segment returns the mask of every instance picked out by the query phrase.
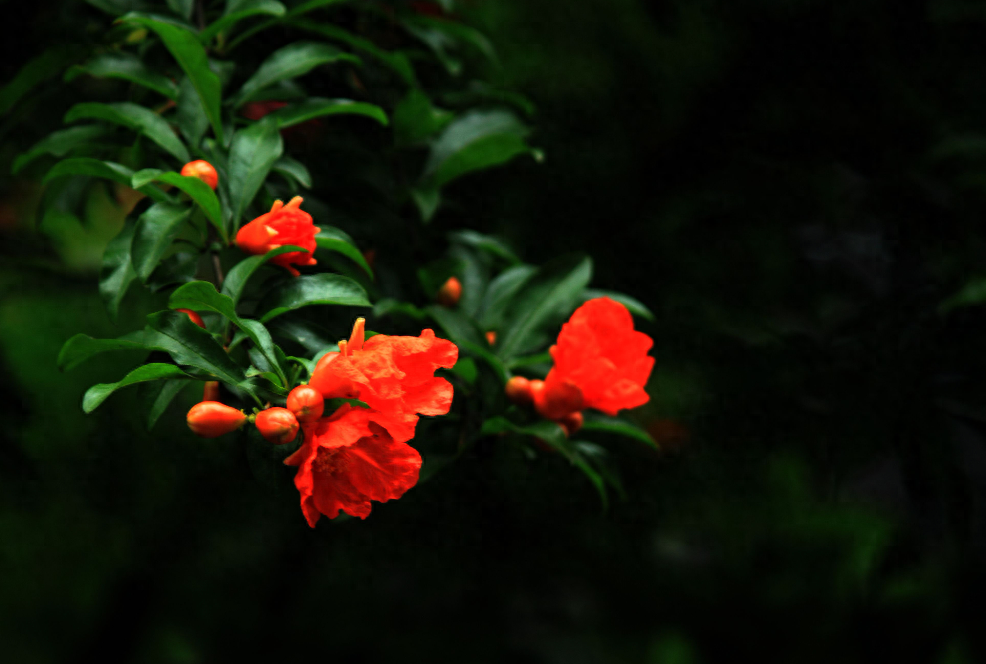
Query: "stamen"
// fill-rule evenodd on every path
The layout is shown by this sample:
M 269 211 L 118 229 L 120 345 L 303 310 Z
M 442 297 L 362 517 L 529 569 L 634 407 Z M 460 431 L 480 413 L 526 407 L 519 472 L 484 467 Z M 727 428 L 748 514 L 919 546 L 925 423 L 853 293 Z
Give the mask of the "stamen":
M 365 335 L 364 331 L 365 327 L 365 319 L 360 316 L 355 322 L 351 336 L 348 344 L 348 348 L 354 351 L 362 350 L 363 344 L 365 339 Z
M 279 199 L 275 200 L 269 213 L 273 213 L 279 210 L 284 206 L 283 202 Z
M 338 343 L 339 351 L 341 355 L 348 357 L 348 342 L 345 340 L 340 340 Z
M 295 196 L 287 203 L 286 208 L 291 208 L 298 209 L 303 201 L 303 197 L 299 196 Z

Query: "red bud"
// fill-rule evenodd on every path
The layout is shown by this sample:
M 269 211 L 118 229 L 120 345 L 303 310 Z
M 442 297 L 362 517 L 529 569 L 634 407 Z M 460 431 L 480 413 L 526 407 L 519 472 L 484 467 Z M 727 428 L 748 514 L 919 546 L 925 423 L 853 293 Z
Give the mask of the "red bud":
M 511 402 L 520 405 L 525 405 L 533 402 L 532 384 L 533 382 L 522 376 L 514 376 L 507 381 L 505 388 L 506 395 Z M 542 383 L 542 380 L 537 382 Z
M 543 418 L 557 421 L 576 411 L 582 410 L 584 403 L 583 395 L 581 390 L 571 379 L 562 379 L 558 380 L 549 380 L 537 387 L 532 383 L 532 390 L 534 398 L 534 404 L 537 411 Z
M 306 423 L 316 420 L 322 416 L 324 409 L 324 399 L 321 393 L 308 385 L 301 385 L 294 388 L 289 394 L 287 398 L 287 409 L 293 413 L 299 422 Z
M 436 297 L 437 302 L 441 305 L 447 307 L 454 307 L 458 302 L 461 296 L 462 290 L 461 282 L 457 278 L 453 276 L 446 281 L 439 290 Z
M 204 329 L 205 325 L 203 320 L 200 315 L 196 312 L 188 309 L 176 309 L 176 311 L 181 312 L 187 314 L 191 321 L 200 327 Z
M 218 381 L 206 381 L 204 385 L 202 401 L 214 401 L 218 402 L 220 398 L 219 385 Z
M 216 190 L 218 183 L 218 175 L 216 170 L 209 162 L 202 160 L 195 160 L 184 165 L 180 173 L 183 176 L 189 176 L 196 177 L 206 183 L 211 189 Z
M 203 401 L 191 408 L 187 416 L 187 421 L 190 428 L 195 434 L 207 438 L 217 437 L 235 430 L 242 426 L 247 418 L 243 412 L 215 401 Z
M 565 431 L 567 437 L 571 437 L 582 428 L 584 422 L 584 418 L 581 412 L 576 411 L 561 419 L 558 423 Z
M 486 340 L 491 347 L 496 343 L 497 337 L 497 332 L 490 330 L 485 333 Z
M 285 444 L 294 440 L 299 428 L 299 424 L 294 414 L 289 409 L 278 407 L 273 407 L 256 414 L 255 423 L 262 436 L 269 442 L 276 444 Z

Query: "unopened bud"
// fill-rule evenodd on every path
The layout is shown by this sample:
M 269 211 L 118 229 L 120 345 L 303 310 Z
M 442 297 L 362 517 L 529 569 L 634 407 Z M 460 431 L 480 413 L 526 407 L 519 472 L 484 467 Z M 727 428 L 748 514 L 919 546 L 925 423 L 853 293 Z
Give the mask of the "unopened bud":
M 218 175 L 216 169 L 208 162 L 201 159 L 186 163 L 182 168 L 180 174 L 184 176 L 196 177 L 206 183 L 211 189 L 216 190 L 218 183 Z
M 565 431 L 567 437 L 570 437 L 580 430 L 583 426 L 584 420 L 582 413 L 578 411 L 576 411 L 562 418 L 558 423 Z
M 436 297 L 438 304 L 447 307 L 454 307 L 458 302 L 461 296 L 462 290 L 461 282 L 457 278 L 453 276 L 446 281 L 439 290 Z
M 583 409 L 584 405 L 584 399 L 581 389 L 572 381 L 568 379 L 560 380 L 552 380 L 549 374 L 549 379 L 539 386 L 532 385 L 532 390 L 535 408 L 540 415 L 546 419 L 558 421 L 570 414 Z
M 210 438 L 217 437 L 235 430 L 242 426 L 247 419 L 246 415 L 241 411 L 231 407 L 215 401 L 203 401 L 192 407 L 188 413 L 187 418 L 188 425 L 193 432 L 201 437 Z
M 206 381 L 204 385 L 202 401 L 220 401 L 219 381 Z
M 497 334 L 495 331 L 491 330 L 485 333 L 485 337 L 489 345 L 492 346 L 496 343 L 497 338 Z
M 532 384 L 533 382 L 522 376 L 514 376 L 507 381 L 505 388 L 505 392 L 509 400 L 514 403 L 520 405 L 525 405 L 533 402 Z
M 194 324 L 204 329 L 205 327 L 204 321 L 198 313 L 192 310 L 186 309 L 176 309 L 175 311 L 181 312 L 186 314 Z
M 273 407 L 260 412 L 256 415 L 255 424 L 260 433 L 267 441 L 278 445 L 288 443 L 294 440 L 299 428 L 299 424 L 294 414 L 289 409 L 278 407 Z
M 299 422 L 306 423 L 316 420 L 322 416 L 324 409 L 324 399 L 321 393 L 308 385 L 301 385 L 294 388 L 287 397 L 287 409 L 293 413 Z

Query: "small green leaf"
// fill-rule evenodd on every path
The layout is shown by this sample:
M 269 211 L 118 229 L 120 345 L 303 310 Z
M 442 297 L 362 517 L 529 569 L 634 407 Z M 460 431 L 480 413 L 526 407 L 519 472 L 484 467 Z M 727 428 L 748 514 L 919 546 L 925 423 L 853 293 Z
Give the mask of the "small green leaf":
M 593 413 L 585 413 L 582 431 L 597 431 L 617 434 L 640 441 L 654 448 L 660 449 L 655 440 L 643 429 L 631 422 L 617 417 L 611 417 Z
M 234 229 L 239 228 L 239 221 L 266 179 L 274 163 L 281 157 L 283 150 L 283 142 L 279 133 L 276 121 L 266 117 L 247 128 L 236 132 L 233 136 L 229 154 L 229 173 L 228 184 L 231 200 L 231 217 Z
M 316 23 L 306 20 L 291 20 L 285 22 L 292 27 L 313 32 L 331 40 L 346 44 L 359 51 L 366 53 L 379 61 L 399 75 L 408 86 L 417 86 L 417 80 L 411 62 L 404 53 L 386 51 L 378 47 L 370 40 L 357 36 L 346 30 L 335 25 Z M 293 12 L 288 14 L 294 16 Z
M 963 288 L 940 304 L 938 308 L 939 313 L 944 313 L 957 308 L 980 305 L 986 302 L 986 278 L 982 277 L 975 277 L 967 282 Z
M 425 223 L 429 222 L 437 211 L 441 203 L 441 196 L 438 188 L 431 186 L 421 186 L 423 187 L 413 188 L 409 191 L 413 201 L 418 209 L 422 219 Z
M 46 184 L 55 178 L 67 176 L 88 176 L 106 178 L 130 186 L 133 173 L 129 168 L 117 163 L 88 158 L 79 157 L 66 159 L 54 165 L 45 176 L 43 182 Z M 165 201 L 170 200 L 170 196 L 156 187 L 146 186 L 138 190 L 157 201 Z
M 200 40 L 204 43 L 211 41 L 216 35 L 248 17 L 258 15 L 284 16 L 286 12 L 285 6 L 275 0 L 228 0 L 223 16 L 202 30 L 199 34 Z
M 587 289 L 582 294 L 583 301 L 604 297 L 607 297 L 615 301 L 624 305 L 630 312 L 647 320 L 654 321 L 654 315 L 645 305 L 638 300 L 627 295 L 613 291 L 593 289 Z
M 271 170 L 282 174 L 294 180 L 304 187 L 308 189 L 312 188 L 312 182 L 311 175 L 306 166 L 300 162 L 288 156 L 283 156 L 273 164 Z
M 263 89 L 280 81 L 302 76 L 318 66 L 339 61 L 346 61 L 360 65 L 360 59 L 328 44 L 313 42 L 298 42 L 281 48 L 269 56 L 231 99 L 230 103 L 238 107 Z
M 493 46 L 489 39 L 479 31 L 458 21 L 424 16 L 416 16 L 409 22 L 412 33 L 434 49 L 440 60 L 450 59 L 445 49 L 450 43 L 454 44 L 459 42 L 468 44 L 494 64 L 499 63 Z
M 132 264 L 137 276 L 145 283 L 177 236 L 182 224 L 189 216 L 192 209 L 185 205 L 161 202 L 155 204 L 140 216 L 137 222 L 131 247 Z
M 176 121 L 182 134 L 193 148 L 198 148 L 210 124 L 210 120 L 203 105 L 202 101 L 191 80 L 188 76 L 184 76 L 181 81 L 177 101 Z
M 502 241 L 492 236 L 486 235 L 470 230 L 465 230 L 449 233 L 449 239 L 453 242 L 457 242 L 462 244 L 485 252 L 490 255 L 503 259 L 512 264 L 516 264 L 520 263 L 519 257 Z
M 178 99 L 178 86 L 166 76 L 150 71 L 138 57 L 127 52 L 117 51 L 98 55 L 84 65 L 77 65 L 70 68 L 66 73 L 64 79 L 69 81 L 83 74 L 99 78 L 115 78 L 129 81 L 155 91 L 162 95 L 171 99 Z
M 217 230 L 224 243 L 228 243 L 229 239 L 223 221 L 220 203 L 214 191 L 202 180 L 193 176 L 183 176 L 176 172 L 163 172 L 157 169 L 143 169 L 132 176 L 131 184 L 136 190 L 148 183 L 154 181 L 164 182 L 173 186 L 187 194 L 200 207 L 207 218 Z
M 190 20 L 195 1 L 196 0 L 167 0 L 168 7 L 176 14 L 187 21 Z
M 364 289 L 355 281 L 342 275 L 323 273 L 292 279 L 266 296 L 258 307 L 258 311 L 265 311 L 259 321 L 266 322 L 286 312 L 313 305 L 372 306 Z
M 234 306 L 238 303 L 247 281 L 257 269 L 276 256 L 294 251 L 305 251 L 302 247 L 291 245 L 285 245 L 271 250 L 263 255 L 250 257 L 240 261 L 227 274 L 223 284 L 222 293 L 232 299 Z
M 57 157 L 63 157 L 73 149 L 84 146 L 109 133 L 109 128 L 101 125 L 83 125 L 57 131 L 44 138 L 14 160 L 12 167 L 12 173 L 16 174 L 27 164 L 45 154 L 50 154 Z
M 539 343 L 535 336 L 541 327 L 557 324 L 574 309 L 580 295 L 592 278 L 592 261 L 587 256 L 571 268 L 567 260 L 542 268 L 534 279 L 526 285 L 519 297 L 515 298 L 506 318 L 508 322 L 498 340 L 497 355 L 506 360 L 531 350 Z
M 218 76 L 210 69 L 206 52 L 196 35 L 186 28 L 146 15 L 133 12 L 118 20 L 139 24 L 155 32 L 160 38 L 189 78 L 198 94 L 218 140 L 223 144 L 224 140 L 221 113 L 221 86 Z
M 85 413 L 90 413 L 115 391 L 123 387 L 143 382 L 187 376 L 177 365 L 154 363 L 141 366 L 131 372 L 121 380 L 115 383 L 93 385 L 85 394 L 83 400 L 83 409 Z
M 453 112 L 435 107 L 429 98 L 420 88 L 414 87 L 408 93 L 398 104 L 394 110 L 393 117 L 395 144 L 399 146 L 417 145 L 432 135 L 441 130 L 451 122 L 455 116 Z
M 371 278 L 375 275 L 362 253 L 356 246 L 351 237 L 340 229 L 330 226 L 322 225 L 316 239 L 318 248 L 339 252 L 356 262 Z
M 127 223 L 118 235 L 109 242 L 103 256 L 100 274 L 99 291 L 112 319 L 116 319 L 118 314 L 119 306 L 131 284 L 137 277 L 131 262 L 131 248 L 135 227 L 133 223 Z
M 300 103 L 292 104 L 270 114 L 278 123 L 280 128 L 285 128 L 323 116 L 341 114 L 355 114 L 369 117 L 384 125 L 388 125 L 388 119 L 383 109 L 373 104 L 345 99 L 310 98 Z
M 490 282 L 485 293 L 479 309 L 479 320 L 482 327 L 487 330 L 491 329 L 498 330 L 504 326 L 506 309 L 514 297 L 538 271 L 534 266 L 521 264 L 507 269 Z
M 84 119 L 95 119 L 125 126 L 144 135 L 182 163 L 186 163 L 190 159 L 187 149 L 165 120 L 160 116 L 149 109 L 139 105 L 127 102 L 108 104 L 88 102 L 74 105 L 65 115 L 64 122 L 69 123 Z
M 177 378 L 177 379 L 168 380 L 161 384 L 160 390 L 157 394 L 148 412 L 148 416 L 147 427 L 149 431 L 153 428 L 158 420 L 163 414 L 174 399 L 184 388 L 193 382 L 197 382 L 190 379 Z
M 384 317 L 397 313 L 403 315 L 419 320 L 423 320 L 428 317 L 428 313 L 409 303 L 403 303 L 391 298 L 386 298 L 378 301 L 374 306 L 372 315 L 377 318 Z
M 62 371 L 69 371 L 86 360 L 98 354 L 113 351 L 145 351 L 150 350 L 140 340 L 123 338 L 113 339 L 96 339 L 88 335 L 79 333 L 67 340 L 60 350 L 57 360 L 57 366 Z M 143 334 L 138 333 L 141 339 Z

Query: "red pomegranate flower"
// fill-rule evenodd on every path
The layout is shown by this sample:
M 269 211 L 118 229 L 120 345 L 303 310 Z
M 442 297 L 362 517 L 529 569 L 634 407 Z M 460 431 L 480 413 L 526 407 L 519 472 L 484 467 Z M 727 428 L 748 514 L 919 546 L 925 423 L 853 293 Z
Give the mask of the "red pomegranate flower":
M 422 330 L 420 337 L 376 335 L 364 342 L 364 319 L 356 321 L 350 341 L 340 341 L 340 352 L 327 354 L 318 362 L 309 384 L 327 398 L 356 398 L 364 402 L 375 412 L 374 421 L 385 429 L 396 442 L 404 442 L 412 438 L 419 415 L 445 415 L 449 410 L 453 396 L 453 386 L 445 379 L 433 375 L 438 368 L 451 368 L 457 360 L 458 348 L 450 341 L 437 338 L 431 329 Z
M 331 416 L 305 427 L 305 441 L 297 451 L 285 460 L 285 464 L 299 467 L 294 482 L 300 493 L 302 511 L 310 526 L 314 527 L 321 514 L 334 519 L 340 511 L 365 519 L 371 513 L 371 501 L 383 502 L 399 498 L 417 483 L 421 462 L 420 454 L 406 443 L 394 441 L 385 427 L 374 421 L 379 414 L 369 409 L 352 407 L 346 403 Z
M 312 216 L 301 210 L 302 197 L 296 196 L 285 206 L 281 200 L 275 201 L 270 212 L 262 215 L 240 228 L 236 237 L 236 245 L 244 252 L 257 255 L 265 254 L 272 249 L 285 245 L 299 246 L 307 250 L 290 252 L 274 257 L 271 262 L 286 268 L 295 276 L 299 276 L 299 271 L 292 265 L 313 265 L 317 263 L 312 255 L 317 247 L 315 237 L 320 229 L 313 225 Z
M 634 330 L 632 316 L 625 306 L 607 297 L 588 300 L 575 311 L 568 322 L 563 325 L 556 344 L 549 349 L 555 364 L 541 386 L 532 386 L 535 407 L 542 416 L 557 421 L 583 408 L 594 408 L 612 416 L 620 410 L 639 406 L 650 400 L 644 388 L 655 360 L 646 354 L 654 342 L 648 335 Z

